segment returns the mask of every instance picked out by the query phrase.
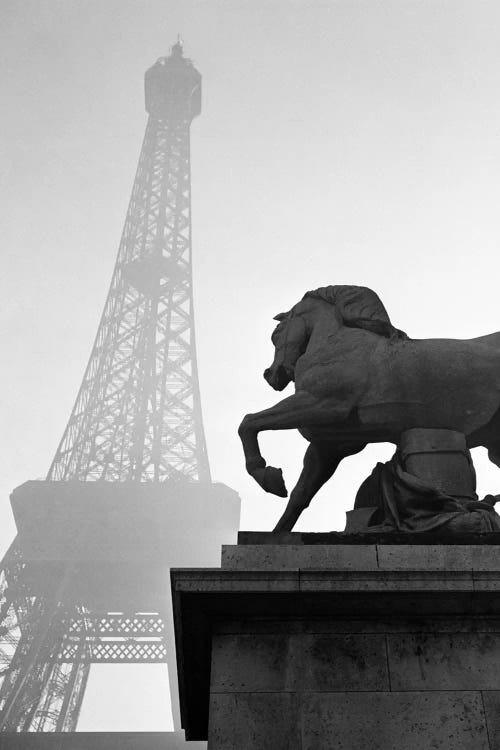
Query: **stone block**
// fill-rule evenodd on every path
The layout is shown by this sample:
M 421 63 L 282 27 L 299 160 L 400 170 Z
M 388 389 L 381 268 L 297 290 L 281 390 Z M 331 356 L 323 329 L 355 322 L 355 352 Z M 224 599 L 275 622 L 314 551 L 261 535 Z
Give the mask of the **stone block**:
M 215 623 L 213 632 L 226 634 L 261 633 L 276 634 L 280 633 L 291 634 L 305 633 L 310 634 L 372 634 L 427 633 L 500 633 L 500 617 L 477 615 L 464 616 L 449 614 L 434 614 L 430 616 L 417 616 L 413 615 L 397 616 L 386 611 L 375 618 L 358 616 L 315 619 L 289 620 L 285 621 L 277 619 L 253 620 L 238 619 Z
M 290 638 L 285 634 L 263 634 L 253 635 L 213 635 L 212 647 L 211 692 L 259 692 L 280 691 L 285 689 L 287 672 L 293 669 L 288 656 Z
M 384 570 L 410 570 L 433 571 L 467 571 L 472 570 L 472 548 L 464 545 L 387 545 L 377 545 L 379 569 Z
M 473 571 L 435 571 L 403 570 L 387 571 L 336 571 L 307 570 L 299 572 L 301 593 L 310 591 L 325 592 L 355 591 L 362 592 L 384 592 L 449 591 L 472 592 L 474 588 Z
M 379 568 L 383 570 L 447 570 L 500 571 L 500 551 L 498 545 L 479 544 L 463 545 L 388 545 L 377 545 Z
M 377 564 L 376 545 L 359 545 L 354 548 L 350 545 L 223 545 L 222 550 L 222 569 L 257 570 L 285 570 L 308 569 L 346 570 L 377 570 Z
M 300 580 L 300 588 L 301 592 L 343 592 L 384 591 L 393 587 L 393 581 L 384 576 L 380 576 L 377 571 L 355 571 L 351 572 L 343 571 L 337 571 L 305 570 L 299 572 Z M 410 581 L 410 576 L 406 576 L 406 580 Z
M 208 750 L 301 750 L 302 745 L 298 724 L 297 698 L 291 693 L 268 693 L 258 694 L 252 693 L 234 694 L 212 694 L 210 700 L 210 716 L 208 734 Z
M 500 633 L 428 633 L 423 632 L 387 636 L 389 668 L 392 690 L 494 690 L 500 688 Z
M 473 582 L 474 590 L 479 592 L 480 591 L 497 592 L 500 588 L 500 573 L 496 571 L 476 570 L 472 572 L 473 578 Z
M 389 689 L 389 679 L 388 675 L 385 637 L 381 635 L 344 634 L 340 635 L 327 634 L 296 636 L 293 640 L 291 651 L 300 670 L 295 677 L 292 689 L 317 692 L 344 691 L 383 691 Z
M 381 635 L 327 634 L 264 634 L 214 635 L 212 649 L 211 692 L 258 692 L 281 691 L 287 692 L 353 690 L 389 690 L 385 636 Z
M 378 693 L 317 693 L 305 697 L 302 715 L 302 750 L 398 750 L 490 750 L 481 696 L 478 692 L 437 692 Z
M 303 631 L 309 633 L 356 633 L 375 634 L 437 632 L 435 633 L 480 632 L 500 632 L 500 620 L 496 618 L 466 618 L 458 616 L 436 615 L 429 617 L 408 616 L 404 617 L 388 616 L 387 612 L 376 618 L 338 618 L 321 621 L 313 620 L 307 620 L 303 625 Z
M 500 571 L 500 547 L 497 545 L 472 545 L 469 547 L 472 563 L 472 569 L 476 571 Z
M 232 576 L 224 576 L 220 569 L 171 569 L 171 574 L 175 579 L 173 591 L 175 592 L 175 587 L 182 588 L 183 591 L 195 594 L 200 592 L 213 594 L 235 592 L 249 594 L 256 591 L 260 594 L 269 593 L 289 592 L 300 588 L 299 571 L 254 571 L 250 570 L 240 571 L 231 571 Z

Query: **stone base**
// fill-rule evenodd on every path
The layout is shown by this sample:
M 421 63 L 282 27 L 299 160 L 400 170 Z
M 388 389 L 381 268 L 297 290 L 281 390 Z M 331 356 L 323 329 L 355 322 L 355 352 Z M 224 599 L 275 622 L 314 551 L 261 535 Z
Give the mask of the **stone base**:
M 187 739 L 208 739 L 208 750 L 323 750 L 418 750 L 429 748 L 452 750 L 492 750 L 500 747 L 500 548 L 495 546 L 387 545 L 244 545 L 224 547 L 222 569 L 172 571 L 182 717 Z

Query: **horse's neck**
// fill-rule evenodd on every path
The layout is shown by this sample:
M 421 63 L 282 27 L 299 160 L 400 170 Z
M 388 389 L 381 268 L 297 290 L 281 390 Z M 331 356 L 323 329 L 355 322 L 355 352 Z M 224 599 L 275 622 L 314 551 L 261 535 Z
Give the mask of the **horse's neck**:
M 310 354 L 316 350 L 323 347 L 328 339 L 334 338 L 342 331 L 344 327 L 338 318 L 334 308 L 330 305 L 323 307 L 323 304 L 317 314 L 310 318 L 310 334 L 306 352 Z

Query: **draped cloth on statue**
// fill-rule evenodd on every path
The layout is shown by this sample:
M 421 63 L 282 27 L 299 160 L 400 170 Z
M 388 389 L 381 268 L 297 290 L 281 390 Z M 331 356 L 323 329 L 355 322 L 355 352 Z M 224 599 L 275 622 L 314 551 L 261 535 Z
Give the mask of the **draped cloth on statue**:
M 493 508 L 494 498 L 488 495 L 484 501 L 467 497 L 455 496 L 447 493 L 403 469 L 402 455 L 398 450 L 391 460 L 384 464 L 378 463 L 369 477 L 363 482 L 356 496 L 355 510 L 348 513 L 346 532 L 423 532 L 442 531 L 443 533 L 500 531 L 500 517 Z

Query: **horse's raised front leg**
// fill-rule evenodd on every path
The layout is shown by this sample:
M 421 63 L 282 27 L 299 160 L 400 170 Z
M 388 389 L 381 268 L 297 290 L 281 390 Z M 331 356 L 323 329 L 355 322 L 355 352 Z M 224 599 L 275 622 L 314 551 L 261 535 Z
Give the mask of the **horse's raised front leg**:
M 333 405 L 306 392 L 298 392 L 270 408 L 254 414 L 246 415 L 239 428 L 239 433 L 245 454 L 246 466 L 248 472 L 257 482 L 266 491 L 282 497 L 287 497 L 287 492 L 283 479 L 281 470 L 267 465 L 261 454 L 258 442 L 258 433 L 267 430 L 296 429 L 324 424 L 330 424 L 334 421 L 346 419 L 349 410 L 336 403 Z
M 330 443 L 311 443 L 308 447 L 304 456 L 303 469 L 296 485 L 291 494 L 285 510 L 274 529 L 275 532 L 282 531 L 291 531 L 301 514 L 309 505 L 312 499 L 321 488 L 332 476 L 342 459 L 347 456 L 356 454 L 364 448 L 365 444 L 347 447 L 337 446 Z

